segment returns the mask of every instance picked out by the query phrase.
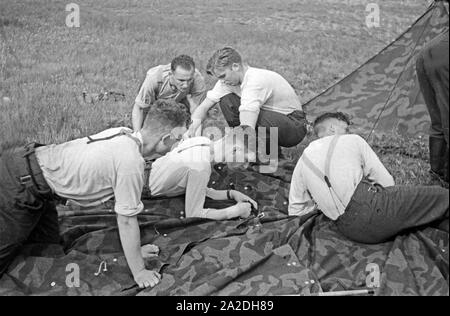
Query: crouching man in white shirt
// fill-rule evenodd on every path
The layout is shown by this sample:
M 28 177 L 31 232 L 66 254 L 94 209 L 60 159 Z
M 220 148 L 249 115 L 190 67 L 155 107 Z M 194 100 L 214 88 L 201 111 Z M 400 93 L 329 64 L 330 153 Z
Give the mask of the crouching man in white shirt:
M 256 210 L 258 206 L 253 199 L 235 190 L 217 190 L 207 187 L 212 171 L 212 163 L 228 163 L 229 167 L 233 168 L 243 164 L 252 158 L 248 156 L 254 155 L 239 137 L 234 136 L 244 128 L 238 127 L 223 138 L 214 142 L 206 137 L 196 137 L 185 140 L 166 155 L 153 162 L 147 182 L 151 197 L 157 197 L 164 196 L 171 197 L 185 194 L 185 207 L 184 216 L 206 218 L 217 220 L 225 220 L 238 217 L 247 218 L 251 215 L 252 205 Z M 233 200 L 238 203 L 230 207 L 222 209 L 216 209 L 204 208 L 205 197 L 215 200 Z
M 270 138 L 275 136 L 270 133 L 270 127 L 277 130 L 277 145 L 284 147 L 293 147 L 300 143 L 306 135 L 307 120 L 299 98 L 294 89 L 280 74 L 269 70 L 250 67 L 236 50 L 230 47 L 224 47 L 214 53 L 207 64 L 207 73 L 219 79 L 213 89 L 208 92 L 206 98 L 195 110 L 192 114 L 192 123 L 187 134 L 190 138 L 201 133 L 201 123 L 206 118 L 208 110 L 218 102 L 229 127 L 244 126 L 249 126 L 256 130 L 260 127 L 266 129 L 266 135 L 259 135 L 267 141 L 265 152 L 270 148 Z
M 383 242 L 406 230 L 435 222 L 448 232 L 449 205 L 449 190 L 436 186 L 405 186 L 395 185 L 394 180 L 367 142 L 358 135 L 348 134 L 349 120 L 343 113 L 327 113 L 315 119 L 314 130 L 319 138 L 308 146 L 299 160 L 294 171 L 291 184 L 289 200 L 289 215 L 302 215 L 318 209 L 335 222 L 339 231 L 348 238 L 358 242 L 371 244 Z

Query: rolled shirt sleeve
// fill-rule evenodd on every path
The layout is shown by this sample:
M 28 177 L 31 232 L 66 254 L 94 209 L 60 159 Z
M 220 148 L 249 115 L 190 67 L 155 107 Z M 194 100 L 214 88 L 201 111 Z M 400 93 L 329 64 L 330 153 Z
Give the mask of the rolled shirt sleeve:
M 206 196 L 207 188 L 208 183 L 210 178 L 210 170 L 197 168 L 188 170 L 186 189 L 185 202 L 185 207 L 186 217 L 205 217 L 205 212 L 204 205 Z
M 289 204 L 288 211 L 289 215 L 294 216 L 301 216 L 309 213 L 313 211 L 317 208 L 316 203 L 314 202 L 307 189 L 307 187 L 304 181 L 304 177 L 302 174 L 302 163 L 300 158 L 294 170 L 291 182 L 289 197 Z
M 242 87 L 241 105 L 239 109 L 240 113 L 240 119 L 241 125 L 248 125 L 255 128 L 262 105 L 266 103 L 271 96 L 271 91 L 268 89 L 261 86 L 256 83 L 248 82 Z
M 231 93 L 236 93 L 239 91 L 233 91 L 233 89 L 219 80 L 215 85 L 213 89 L 207 92 L 207 98 L 215 103 L 216 103 L 220 102 L 221 98 Z M 240 92 L 239 95 L 240 97 Z
M 132 160 L 120 164 L 120 169 L 117 175 L 115 183 L 113 184 L 113 188 L 115 199 L 115 207 L 114 209 L 116 213 L 125 216 L 135 216 L 142 212 L 144 207 L 141 198 L 144 182 L 144 165 L 139 161 Z
M 155 101 L 156 97 L 156 92 L 158 88 L 158 74 L 154 71 L 150 70 L 147 74 L 141 86 L 137 96 L 135 100 L 135 104 L 142 108 L 147 108 Z

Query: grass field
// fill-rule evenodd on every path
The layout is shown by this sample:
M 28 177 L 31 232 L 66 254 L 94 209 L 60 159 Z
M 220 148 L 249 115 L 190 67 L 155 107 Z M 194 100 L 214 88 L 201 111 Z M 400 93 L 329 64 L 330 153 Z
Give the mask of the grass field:
M 225 45 L 232 45 L 243 53 L 251 65 L 274 70 L 282 74 L 294 87 L 304 102 L 344 76 L 380 50 L 402 32 L 426 10 L 429 1 L 421 0 L 398 1 L 330 0 L 311 1 L 305 0 L 122 0 L 75 0 L 80 8 L 80 28 L 68 28 L 65 23 L 67 13 L 65 8 L 69 1 L 27 0 L 0 0 L 0 145 L 36 140 L 44 143 L 61 142 L 93 133 L 111 126 L 130 125 L 130 113 L 137 90 L 148 68 L 158 64 L 167 63 L 177 54 L 184 53 L 194 56 L 200 70 L 204 72 L 206 62 L 214 50 Z M 429 183 L 426 139 L 399 140 L 394 137 L 382 138 L 374 138 L 373 144 L 399 183 Z M 381 11 L 381 27 L 369 30 L 365 24 L 366 6 L 369 2 L 379 3 Z M 122 92 L 126 98 L 100 100 L 91 97 L 106 91 Z M 285 152 L 287 156 L 295 160 L 306 141 L 299 148 Z M 212 112 L 212 118 L 222 122 L 218 110 Z M 207 78 L 209 87 L 214 83 Z M 88 94 L 83 100 L 83 92 Z

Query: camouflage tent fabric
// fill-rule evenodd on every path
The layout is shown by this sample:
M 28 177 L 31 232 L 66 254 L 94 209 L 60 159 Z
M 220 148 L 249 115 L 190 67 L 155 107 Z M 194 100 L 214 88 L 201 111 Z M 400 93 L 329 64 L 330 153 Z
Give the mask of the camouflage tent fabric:
M 333 223 L 317 212 L 303 217 L 290 217 L 286 215 L 290 179 L 294 165 L 289 162 L 283 162 L 276 173 L 263 175 L 251 169 L 231 171 L 224 166 L 215 166 L 210 186 L 218 189 L 235 188 L 247 193 L 258 201 L 265 217 L 224 221 L 214 221 L 202 219 L 185 219 L 180 215 L 184 208 L 184 198 L 145 200 L 146 211 L 139 217 L 143 244 L 154 243 L 162 249 L 158 257 L 146 259 L 147 267 L 162 272 L 162 282 L 154 288 L 142 290 L 136 287 L 126 263 L 120 243 L 115 216 L 109 208 L 86 210 L 61 209 L 60 214 L 62 245 L 27 245 L 0 280 L 0 295 L 203 295 L 313 295 L 320 292 L 363 289 L 378 283 L 376 271 L 379 276 L 379 287 L 375 288 L 376 295 L 449 295 L 449 283 L 448 233 L 429 227 L 399 236 L 394 240 L 379 245 L 365 245 L 352 242 L 339 235 Z M 207 201 L 207 207 L 225 207 L 227 202 Z
M 382 51 L 345 78 L 308 102 L 305 106 L 307 113 L 313 118 L 322 113 L 330 111 L 341 111 L 350 114 L 354 119 L 354 123 L 364 129 L 361 133 L 368 134 L 373 129 L 381 133 L 397 133 L 403 135 L 415 135 L 419 133 L 427 133 L 430 124 L 429 116 L 419 86 L 415 69 L 415 63 L 417 55 L 425 46 L 432 39 L 449 27 L 449 18 L 443 2 L 432 4 L 425 14 L 418 19 L 410 28 Z

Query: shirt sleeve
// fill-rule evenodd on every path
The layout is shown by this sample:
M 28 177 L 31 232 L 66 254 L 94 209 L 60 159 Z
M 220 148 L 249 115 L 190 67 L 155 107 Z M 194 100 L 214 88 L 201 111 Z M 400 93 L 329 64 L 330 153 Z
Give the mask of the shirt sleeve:
M 233 92 L 227 85 L 218 80 L 213 89 L 207 92 L 207 98 L 216 103 L 219 102 L 221 98 L 228 94 L 233 93 Z
M 203 77 L 196 69 L 196 72 L 194 78 L 193 86 L 191 90 L 191 93 L 192 99 L 196 105 L 202 104 L 201 103 L 206 97 L 206 85 Z
M 204 217 L 204 205 L 206 196 L 207 186 L 210 177 L 210 173 L 207 170 L 191 169 L 188 172 L 186 188 L 185 203 L 185 207 L 186 217 Z
M 159 86 L 158 80 L 158 76 L 157 72 L 153 71 L 149 71 L 146 76 L 141 86 L 137 96 L 135 100 L 135 104 L 142 108 L 146 108 L 150 106 L 154 102 L 156 98 L 156 94 Z
M 271 95 L 271 91 L 256 82 L 255 83 L 249 82 L 243 87 L 242 92 L 241 101 L 241 105 L 239 109 L 240 113 L 240 119 L 241 125 L 248 125 L 254 128 L 256 125 L 260 110 L 263 104 L 265 104 Z
M 364 175 L 366 177 L 370 180 L 375 182 L 385 187 L 395 186 L 394 180 L 392 176 L 382 163 L 379 158 L 370 146 L 364 139 L 359 136 L 358 137 L 361 145 L 362 159 Z
M 116 180 L 113 186 L 113 189 L 115 197 L 115 213 L 125 216 L 134 216 L 142 212 L 144 207 L 141 199 L 142 191 L 144 184 L 144 164 L 137 162 L 134 160 L 129 160 L 126 164 L 121 164 L 119 172 L 117 173 Z
M 302 169 L 301 160 L 299 160 L 294 170 L 291 182 L 289 197 L 289 204 L 288 211 L 289 215 L 297 216 L 301 216 L 309 213 L 313 211 L 317 208 L 316 203 L 312 199 L 307 189 L 307 187 L 302 174 Z

